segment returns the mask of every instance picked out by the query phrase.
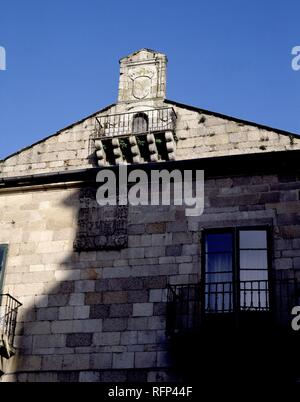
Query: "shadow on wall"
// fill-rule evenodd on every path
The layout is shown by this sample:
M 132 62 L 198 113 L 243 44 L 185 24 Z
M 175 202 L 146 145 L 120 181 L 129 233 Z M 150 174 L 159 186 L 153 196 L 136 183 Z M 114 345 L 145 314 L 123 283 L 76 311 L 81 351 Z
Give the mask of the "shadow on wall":
M 255 381 L 259 378 L 283 381 L 291 375 L 296 362 L 293 343 L 288 343 L 280 336 L 270 338 L 268 333 L 258 330 L 241 334 L 231 333 L 222 325 L 206 333 L 195 333 L 192 337 L 179 339 L 177 343 L 171 343 L 166 334 L 166 287 L 168 282 L 179 283 L 195 283 L 199 281 L 199 235 L 197 224 L 188 230 L 187 220 L 183 210 L 169 206 L 124 208 L 99 208 L 95 203 L 95 190 L 88 186 L 80 189 L 75 188 L 36 192 L 33 196 L 34 202 L 23 207 L 26 220 L 22 222 L 15 219 L 17 225 L 27 225 L 28 237 L 20 250 L 21 259 L 24 269 L 21 279 L 15 274 L 16 285 L 12 284 L 12 294 L 25 304 L 19 317 L 16 341 L 18 355 L 6 361 L 4 381 L 112 381 L 129 382 L 194 380 L 198 383 L 244 380 Z M 31 230 L 30 216 L 37 221 L 38 230 Z
M 173 379 L 167 368 L 170 364 L 170 357 L 167 351 L 168 341 L 165 331 L 165 322 L 167 273 L 177 273 L 176 267 L 165 264 L 158 268 L 159 251 L 166 255 L 160 246 L 152 246 L 153 233 L 159 239 L 167 238 L 164 225 L 154 224 L 145 236 L 145 223 L 128 225 L 128 207 L 98 207 L 95 201 L 95 190 L 91 187 L 75 189 L 41 192 L 35 194 L 35 208 L 43 207 L 40 217 L 45 222 L 45 229 L 41 230 L 40 237 L 31 243 L 31 237 L 25 244 L 37 254 L 34 261 L 28 263 L 29 271 L 18 296 L 25 305 L 19 315 L 15 343 L 17 355 L 6 362 L 4 381 L 152 381 Z M 145 258 L 143 243 L 150 249 L 156 250 L 157 256 Z M 155 216 L 158 207 L 142 207 L 148 209 L 148 214 Z M 128 230 L 131 234 L 128 248 Z M 174 216 L 174 211 L 168 213 Z M 139 216 L 145 213 L 140 211 Z

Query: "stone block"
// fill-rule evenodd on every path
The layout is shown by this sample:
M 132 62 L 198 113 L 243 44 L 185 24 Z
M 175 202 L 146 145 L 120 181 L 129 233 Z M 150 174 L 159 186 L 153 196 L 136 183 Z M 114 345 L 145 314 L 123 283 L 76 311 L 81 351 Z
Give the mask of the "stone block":
M 279 259 L 275 259 L 274 261 L 274 265 L 276 269 L 289 269 L 293 268 L 293 259 L 291 258 L 281 258 Z M 294 259 L 294 263 L 295 265 L 295 260 L 297 259 Z
M 130 383 L 146 383 L 147 381 L 147 370 L 135 370 L 131 371 L 128 371 L 127 376 L 127 381 Z
M 88 292 L 90 293 L 86 293 L 85 298 L 85 304 L 90 305 L 97 305 L 102 303 L 103 302 L 103 298 L 102 293 L 92 292 Z
M 162 234 L 166 232 L 166 224 L 165 222 L 161 222 L 159 223 L 152 223 L 146 224 L 146 233 L 151 234 Z
M 100 319 L 86 319 L 84 320 L 73 320 L 72 325 L 73 323 L 72 330 L 73 333 L 80 332 L 88 333 L 89 332 L 93 333 L 96 332 L 101 332 L 102 330 L 102 320 Z
M 128 321 L 127 329 L 130 331 L 141 330 L 146 330 L 150 328 L 149 326 L 148 328 L 148 318 L 146 317 L 132 317 L 134 318 L 129 318 Z
M 93 334 L 89 333 L 71 333 L 73 334 L 68 334 L 66 338 L 66 346 L 69 347 L 89 346 L 91 347 Z
M 150 247 L 146 247 L 145 250 L 145 256 L 146 258 L 157 257 L 161 257 L 165 256 L 165 252 L 166 248 L 165 247 L 157 246 L 154 246 Z
M 200 245 L 198 244 L 191 244 L 189 245 L 183 245 L 182 250 L 182 255 L 189 255 L 187 256 L 194 255 L 198 255 L 200 252 Z
M 153 311 L 153 315 L 155 316 L 160 315 L 164 315 L 165 317 L 166 313 L 166 303 L 160 302 L 156 303 L 154 303 Z
M 125 318 L 111 318 L 107 319 L 104 319 L 103 322 L 103 330 L 104 332 L 119 331 L 124 331 L 127 327 L 127 319 Z
M 157 356 L 156 352 L 137 352 L 135 353 L 135 357 L 134 366 L 137 368 L 143 368 L 154 367 L 156 366 L 156 362 Z
M 192 243 L 193 237 L 192 233 L 188 232 L 175 232 L 173 235 L 173 244 L 188 244 Z
M 79 372 L 69 371 L 71 372 L 64 371 L 66 372 L 58 372 L 57 374 L 58 382 L 66 382 L 70 383 L 75 382 L 77 383 L 79 380 Z
M 73 321 L 71 320 L 61 320 L 57 321 L 53 321 L 51 324 L 51 333 L 60 334 L 65 334 L 74 332 L 73 329 Z M 50 331 L 49 332 L 50 334 Z
M 122 249 L 121 254 L 124 255 L 125 258 L 130 258 L 134 259 L 135 258 L 144 258 L 145 254 L 144 249 L 143 247 L 133 247 L 123 251 Z M 125 252 L 126 250 L 126 257 L 125 256 Z
M 145 317 L 153 315 L 153 303 L 134 303 L 133 306 L 133 316 L 135 317 L 139 316 L 141 317 Z
M 80 278 L 80 271 L 78 270 L 56 270 L 55 273 L 55 277 L 58 282 L 67 281 L 79 280 Z
M 101 373 L 101 381 L 110 383 L 113 382 L 126 382 L 127 378 L 127 372 L 124 370 L 109 370 Z
M 166 252 L 166 256 L 181 256 L 182 252 L 182 245 L 173 245 L 171 246 L 167 246 L 166 249 L 165 254 Z
M 114 292 L 104 292 L 103 295 L 103 302 L 104 304 L 119 303 L 126 303 L 127 301 L 127 292 L 123 291 L 118 291 Z
M 200 267 L 195 265 L 196 264 L 190 263 L 182 263 L 180 264 L 179 265 L 179 274 L 185 275 L 186 274 L 190 274 L 197 273 L 197 271 L 200 271 Z
M 62 307 L 60 306 L 65 306 L 68 304 L 69 300 L 69 295 L 63 294 L 56 294 L 54 295 L 49 295 L 48 298 L 48 305 L 49 307 L 53 306 Z
M 149 302 L 160 302 L 162 301 L 163 293 L 163 289 L 151 289 L 149 292 Z
M 133 309 L 132 304 L 126 304 L 122 303 L 124 304 L 112 304 L 110 307 L 110 317 L 128 317 L 132 315 L 132 311 Z
M 75 293 L 92 292 L 96 291 L 95 290 L 95 281 L 93 280 L 81 280 L 75 282 Z
M 50 328 L 50 322 L 48 321 L 41 321 L 39 322 L 28 322 L 24 327 L 24 334 L 26 335 L 45 334 L 49 334 L 51 333 Z
M 72 320 L 74 317 L 74 307 L 68 306 L 64 306 L 66 307 L 60 307 L 59 310 L 59 314 L 58 316 L 59 320 Z
M 167 224 L 166 231 L 174 234 L 174 232 L 186 232 L 188 228 L 188 223 L 186 218 L 183 220 L 178 220 L 174 222 L 168 222 Z
M 105 332 L 103 333 L 95 333 L 93 338 L 93 342 L 95 345 L 104 346 L 109 345 L 119 345 L 120 343 L 121 332 Z
M 41 370 L 42 358 L 39 356 L 20 356 L 18 360 L 18 370 L 21 371 L 27 371 L 25 372 L 32 371 L 39 371 Z
M 129 235 L 133 235 L 144 234 L 145 232 L 145 225 L 143 224 L 130 224 L 132 225 L 128 225 L 128 233 Z
M 55 355 L 56 356 L 43 356 L 42 359 L 42 370 L 52 371 L 55 370 L 61 370 L 62 368 L 63 360 L 63 356 L 59 356 Z
M 94 369 L 100 370 L 109 369 L 112 367 L 112 353 L 93 353 L 91 356 L 90 360 L 91 368 Z
M 79 382 L 99 382 L 100 380 L 100 373 L 97 371 L 81 371 L 79 375 Z
M 74 293 L 70 294 L 69 304 L 72 306 L 83 306 L 85 302 L 85 295 L 82 293 Z
M 298 270 L 300 269 L 300 258 L 298 257 L 294 258 L 293 259 L 293 267 Z M 285 267 L 289 264 L 282 263 L 282 266 Z M 286 260 L 285 258 L 284 260 Z M 289 258 L 288 260 L 290 260 Z M 280 269 L 279 267 L 278 269 Z
M 154 246 L 162 246 L 162 245 L 166 246 L 168 245 L 172 245 L 173 240 L 172 236 L 174 235 L 171 233 L 166 233 L 162 234 L 152 234 L 151 241 L 151 245 Z
M 46 335 L 34 335 L 33 338 L 33 350 L 37 349 L 38 348 L 57 348 L 64 347 L 66 343 L 66 336 L 63 334 L 48 334 Z
M 109 305 L 105 305 L 101 304 L 97 305 L 98 304 L 94 304 L 90 306 L 90 318 L 92 319 L 103 318 L 107 318 L 109 314 Z
M 152 316 L 148 318 L 148 327 L 154 330 L 161 330 L 165 329 L 166 325 L 166 320 L 165 316 Z
M 276 191 L 272 191 L 272 192 L 261 193 L 259 197 L 259 203 L 263 204 L 270 203 L 278 203 L 280 200 L 280 192 Z
M 134 353 L 132 352 L 126 352 L 124 353 L 114 353 L 113 356 L 113 361 L 112 368 L 115 369 L 126 369 L 133 368 L 134 366 Z
M 137 341 L 138 344 L 152 344 L 156 343 L 156 331 L 149 330 L 139 331 L 137 333 L 138 338 Z
M 74 318 L 77 319 L 85 319 L 90 318 L 90 306 L 74 306 Z
M 48 305 L 48 296 L 46 295 L 36 295 L 38 296 L 34 296 L 34 303 L 35 307 L 40 308 L 49 306 Z
M 121 345 L 133 345 L 137 344 L 137 331 L 126 331 L 122 333 L 121 334 Z
M 72 354 L 68 355 L 64 355 L 63 360 L 63 370 L 88 370 L 90 367 L 90 355 L 88 354 Z
M 46 321 L 57 320 L 58 318 L 58 308 L 56 307 L 48 307 L 44 308 L 39 308 L 37 311 L 37 320 L 40 321 Z
M 63 294 L 67 294 L 74 293 L 75 286 L 75 282 L 73 281 L 67 281 L 65 282 L 61 282 L 59 285 L 59 292 L 57 293 Z
M 163 275 L 157 275 L 159 276 L 154 276 L 146 278 L 144 278 L 144 287 L 147 289 L 155 289 L 166 288 L 167 282 L 167 277 Z

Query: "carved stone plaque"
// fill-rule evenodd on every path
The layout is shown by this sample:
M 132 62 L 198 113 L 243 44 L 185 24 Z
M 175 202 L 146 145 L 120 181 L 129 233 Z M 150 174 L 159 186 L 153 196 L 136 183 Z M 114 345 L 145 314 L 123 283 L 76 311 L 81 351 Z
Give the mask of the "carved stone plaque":
M 143 99 L 147 97 L 150 93 L 151 84 L 151 80 L 149 77 L 145 77 L 142 76 L 138 77 L 133 81 L 133 96 L 137 99 Z
M 76 238 L 74 242 L 74 251 L 106 250 L 125 248 L 128 242 L 127 231 L 127 224 L 128 206 L 99 206 L 96 200 L 96 188 L 88 187 L 80 190 L 80 206 L 78 214 L 78 226 Z

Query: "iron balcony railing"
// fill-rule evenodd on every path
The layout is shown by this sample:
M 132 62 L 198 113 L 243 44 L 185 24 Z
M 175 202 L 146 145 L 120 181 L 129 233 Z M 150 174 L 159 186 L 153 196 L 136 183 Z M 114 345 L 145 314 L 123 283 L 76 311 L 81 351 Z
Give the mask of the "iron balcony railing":
M 17 319 L 18 309 L 22 304 L 12 296 L 8 294 L 0 294 L 0 354 L 6 357 L 10 357 L 10 355 L 14 353 L 14 341 L 15 331 Z
M 161 109 L 148 110 L 102 116 L 96 118 L 96 125 L 95 138 L 100 138 L 107 137 L 135 135 L 159 132 L 174 131 L 176 122 L 176 114 L 173 108 L 159 108 Z
M 245 312 L 251 312 L 268 313 L 272 317 L 273 323 L 280 325 L 287 325 L 290 321 L 291 308 L 298 304 L 298 288 L 296 278 L 286 278 L 269 281 L 267 280 L 259 280 L 232 282 L 211 282 L 204 285 L 198 284 L 172 285 L 168 285 L 167 327 L 169 333 L 184 331 L 189 331 L 199 329 L 208 322 L 207 317 L 231 315 L 235 316 L 234 324 L 239 324 L 238 320 L 242 317 L 245 323 Z

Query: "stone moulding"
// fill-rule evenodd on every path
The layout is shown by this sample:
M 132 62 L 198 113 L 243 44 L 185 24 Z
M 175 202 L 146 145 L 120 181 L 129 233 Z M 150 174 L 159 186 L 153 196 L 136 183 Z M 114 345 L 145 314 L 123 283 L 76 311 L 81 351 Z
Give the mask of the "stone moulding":
M 96 199 L 96 193 L 97 189 L 93 187 L 80 189 L 79 198 L 80 205 L 78 215 L 78 225 L 77 234 L 73 245 L 74 251 L 83 251 L 120 249 L 126 247 L 128 243 L 127 228 L 128 207 L 116 205 L 117 206 L 98 206 Z

